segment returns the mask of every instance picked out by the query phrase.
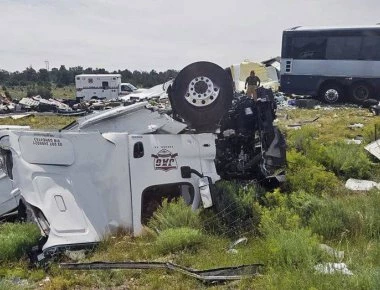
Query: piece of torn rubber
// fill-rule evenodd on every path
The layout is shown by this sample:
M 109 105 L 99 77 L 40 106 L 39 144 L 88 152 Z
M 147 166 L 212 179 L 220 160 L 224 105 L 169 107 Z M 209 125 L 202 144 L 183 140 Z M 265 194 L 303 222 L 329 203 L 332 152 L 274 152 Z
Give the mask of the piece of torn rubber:
M 93 262 L 89 263 L 61 263 L 59 268 L 73 270 L 87 270 L 132 269 L 166 269 L 178 272 L 205 282 L 215 282 L 231 280 L 238 280 L 259 275 L 260 268 L 265 265 L 261 264 L 253 264 L 219 268 L 203 270 L 198 270 L 185 267 L 168 262 Z

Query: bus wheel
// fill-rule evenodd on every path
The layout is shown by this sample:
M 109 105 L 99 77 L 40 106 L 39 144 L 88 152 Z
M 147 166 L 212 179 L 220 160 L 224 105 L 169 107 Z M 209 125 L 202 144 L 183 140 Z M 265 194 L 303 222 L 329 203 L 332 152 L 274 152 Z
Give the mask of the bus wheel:
M 341 100 L 342 99 L 342 95 L 343 93 L 341 87 L 337 85 L 333 84 L 329 85 L 327 85 L 322 88 L 320 98 L 324 101 L 331 104 L 335 103 Z
M 351 95 L 354 101 L 361 102 L 362 102 L 370 98 L 371 93 L 371 89 L 370 88 L 367 84 L 363 83 L 356 83 L 358 84 L 354 84 L 351 88 Z

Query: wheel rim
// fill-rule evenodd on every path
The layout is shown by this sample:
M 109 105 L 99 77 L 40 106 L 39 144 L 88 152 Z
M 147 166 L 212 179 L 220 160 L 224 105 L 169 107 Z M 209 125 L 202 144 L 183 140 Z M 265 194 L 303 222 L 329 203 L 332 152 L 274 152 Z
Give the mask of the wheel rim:
M 369 95 L 369 91 L 367 87 L 363 86 L 357 86 L 359 87 L 355 88 L 354 93 L 354 97 L 358 100 L 363 100 L 367 99 Z
M 325 99 L 329 102 L 336 102 L 339 98 L 339 92 L 335 89 L 328 89 L 325 93 L 324 98 L 325 96 Z
M 210 78 L 203 76 L 198 76 L 193 79 L 189 84 L 188 89 L 185 95 L 186 101 L 192 105 L 198 107 L 204 107 L 209 105 L 214 102 L 219 97 L 220 88 L 215 85 Z

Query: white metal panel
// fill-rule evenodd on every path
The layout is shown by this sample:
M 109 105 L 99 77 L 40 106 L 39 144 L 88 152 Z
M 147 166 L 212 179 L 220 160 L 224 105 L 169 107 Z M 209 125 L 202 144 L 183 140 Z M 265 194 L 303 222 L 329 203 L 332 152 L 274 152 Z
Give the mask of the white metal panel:
M 132 231 L 132 221 L 128 155 L 128 135 L 124 133 L 108 133 L 105 139 L 100 133 L 84 133 L 72 132 L 52 133 L 52 138 L 63 138 L 70 141 L 73 145 L 75 157 L 75 162 L 69 166 L 38 164 L 32 164 L 26 161 L 20 148 L 22 144 L 19 140 L 24 136 L 38 136 L 38 132 L 10 132 L 10 144 L 12 148 L 14 164 L 13 168 L 14 180 L 18 186 L 25 200 L 42 211 L 52 227 L 47 243 L 44 245 L 44 249 L 54 246 L 69 244 L 98 242 L 105 235 L 115 230 L 120 226 Z M 57 194 L 63 201 L 68 211 L 61 212 L 62 204 L 57 204 Z M 37 153 L 42 155 L 43 151 Z M 24 152 L 28 149 L 24 148 Z
M 47 134 L 41 135 L 36 134 L 31 136 L 21 136 L 19 141 L 21 153 L 26 161 L 33 164 L 44 164 L 63 165 L 67 166 L 73 164 L 75 159 L 74 154 L 74 149 L 72 144 L 69 140 L 62 138 L 57 137 L 52 134 L 46 135 Z

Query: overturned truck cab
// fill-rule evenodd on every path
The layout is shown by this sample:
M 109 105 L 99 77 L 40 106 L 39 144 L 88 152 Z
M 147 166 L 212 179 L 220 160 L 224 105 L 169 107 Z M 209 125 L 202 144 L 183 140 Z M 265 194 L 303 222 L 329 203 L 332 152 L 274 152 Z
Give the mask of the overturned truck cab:
M 276 109 L 271 90 L 262 89 L 258 91 L 259 99 L 257 103 L 245 96 L 234 93 L 231 75 L 217 65 L 207 62 L 198 62 L 190 65 L 183 69 L 167 90 L 172 108 L 172 117 L 152 111 L 145 103 L 111 109 L 105 112 L 82 118 L 58 132 L 11 130 L 9 134 L 9 147 L 6 151 L 13 161 L 7 171 L 12 173 L 13 182 L 21 192 L 21 202 L 25 207 L 25 215 L 33 218 L 39 226 L 44 237 L 40 242 L 41 257 L 48 256 L 65 249 L 91 245 L 100 241 L 106 236 L 119 228 L 123 228 L 135 235 L 141 234 L 144 225 L 165 198 L 169 200 L 181 197 L 194 209 L 202 206 L 206 208 L 212 207 L 214 193 L 212 185 L 221 178 L 228 179 L 262 180 L 282 176 L 285 163 L 285 143 L 283 135 L 273 124 Z
M 192 175 L 182 177 L 181 167 L 188 167 L 210 177 L 213 183 L 219 178 L 214 167 L 215 149 L 215 137 L 211 134 L 189 135 L 130 135 L 126 133 L 105 133 L 101 134 L 94 132 L 85 133 L 69 132 L 55 133 L 33 132 L 10 132 L 10 140 L 13 150 L 13 177 L 22 193 L 22 197 L 30 208 L 34 217 L 44 234 L 48 238 L 42 249 L 75 244 L 85 244 L 99 241 L 106 235 L 121 227 L 136 235 L 141 232 L 143 224 L 164 197 L 170 199 L 181 196 L 194 208 L 199 207 L 201 199 L 199 191 L 199 177 Z

